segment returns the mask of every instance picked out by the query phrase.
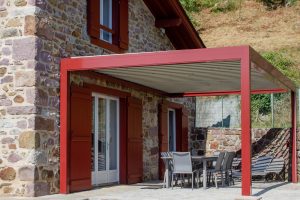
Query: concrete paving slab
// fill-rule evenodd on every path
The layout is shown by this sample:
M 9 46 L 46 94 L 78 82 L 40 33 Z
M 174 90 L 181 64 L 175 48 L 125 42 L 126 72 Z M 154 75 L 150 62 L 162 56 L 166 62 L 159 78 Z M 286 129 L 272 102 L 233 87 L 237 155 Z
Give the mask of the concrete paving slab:
M 180 200 L 184 199 L 193 200 L 235 200 L 239 198 L 241 194 L 241 187 L 239 183 L 237 185 L 229 187 L 221 187 L 218 189 L 211 187 L 205 190 L 201 188 L 192 190 L 191 188 L 184 188 L 178 187 L 166 189 L 161 187 L 161 184 L 153 183 L 141 183 L 143 184 L 129 185 L 123 185 L 104 187 L 88 191 L 81 192 L 65 195 L 59 194 L 33 198 L 17 197 L 5 197 L 0 199 L 7 200 L 171 200 Z M 262 200 L 300 200 L 300 184 L 280 183 L 254 183 L 252 189 L 253 195 L 251 200 L 262 198 Z

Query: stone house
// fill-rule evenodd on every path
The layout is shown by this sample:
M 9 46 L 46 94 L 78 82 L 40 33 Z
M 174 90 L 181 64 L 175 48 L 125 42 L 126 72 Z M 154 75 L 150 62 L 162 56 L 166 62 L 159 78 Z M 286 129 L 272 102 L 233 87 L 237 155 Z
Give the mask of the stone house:
M 163 166 L 159 158 L 160 151 L 192 151 L 198 154 L 211 153 L 216 150 L 237 150 L 241 147 L 246 149 L 242 153 L 243 176 L 251 173 L 251 146 L 251 140 L 257 143 L 256 154 L 267 143 L 275 147 L 279 142 L 284 145 L 288 141 L 291 145 L 277 151 L 278 155 L 291 156 L 292 181 L 297 182 L 295 85 L 249 46 L 206 49 L 201 39 L 189 20 L 178 0 L 89 0 L 85 1 L 73 0 L 0 0 L 0 44 L 1 48 L 0 69 L 0 195 L 37 196 L 58 193 L 66 193 L 85 190 L 104 184 L 128 184 L 159 179 L 163 173 Z M 250 100 L 251 89 L 257 92 L 291 91 L 292 96 L 292 130 L 253 130 L 251 137 Z M 196 103 L 194 96 L 201 95 L 218 95 L 224 93 L 241 94 L 241 129 L 226 130 L 202 129 L 195 129 Z M 251 177 L 247 176 L 243 181 L 242 195 L 251 195 Z M 276 135 L 282 136 L 273 141 Z M 250 88 L 252 77 L 254 81 Z
M 37 196 L 60 193 L 60 148 L 60 109 L 60 64 L 61 58 L 81 56 L 91 56 L 118 53 L 127 53 L 201 48 L 205 47 L 181 6 L 178 0 L 90 0 L 86 1 L 74 0 L 0 0 L 0 107 L 0 195 Z M 86 138 L 78 136 L 72 144 L 76 163 L 71 163 L 70 179 L 64 192 L 78 191 L 90 188 L 94 185 L 113 183 L 132 183 L 159 178 L 159 152 L 167 150 L 188 150 L 188 133 L 194 125 L 195 98 L 168 99 L 160 91 L 94 72 L 73 72 L 70 78 L 72 116 L 82 116 L 72 118 L 70 122 L 71 130 L 79 133 L 87 131 L 91 134 Z M 123 144 L 124 131 L 120 119 L 128 109 L 125 103 L 134 107 L 131 117 L 136 119 L 137 124 L 128 121 L 124 126 L 134 126 L 132 132 L 139 135 L 133 143 Z M 89 147 L 88 156 L 83 156 L 80 146 L 75 146 L 80 143 Z M 77 166 L 83 166 L 87 173 L 80 174 L 82 168 Z M 124 144 L 134 148 L 123 148 Z

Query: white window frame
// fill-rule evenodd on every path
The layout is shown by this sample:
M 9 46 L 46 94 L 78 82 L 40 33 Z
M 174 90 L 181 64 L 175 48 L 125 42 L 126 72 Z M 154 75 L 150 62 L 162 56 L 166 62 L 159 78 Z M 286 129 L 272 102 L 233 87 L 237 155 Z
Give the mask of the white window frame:
M 98 122 L 98 106 L 95 106 L 95 128 L 94 151 L 95 151 L 94 156 L 94 171 L 92 171 L 92 184 L 95 185 L 100 185 L 114 183 L 119 183 L 120 179 L 120 157 L 119 153 L 120 147 L 120 125 L 119 121 L 120 117 L 120 111 L 119 98 L 101 94 L 92 92 L 92 95 L 95 99 L 95 105 L 98 105 L 99 98 L 105 99 L 107 101 L 106 110 L 106 119 L 110 119 L 110 100 L 113 100 L 117 102 L 117 156 L 117 169 L 115 170 L 110 170 L 110 165 L 109 167 L 110 161 L 109 152 L 110 144 L 108 140 L 110 131 L 110 127 L 108 124 L 106 127 L 106 161 L 105 166 L 106 164 L 106 170 L 104 171 L 99 171 L 98 162 L 98 153 L 95 149 L 99 148 L 98 147 L 97 138 L 98 140 L 98 126 L 96 126 L 96 122 Z

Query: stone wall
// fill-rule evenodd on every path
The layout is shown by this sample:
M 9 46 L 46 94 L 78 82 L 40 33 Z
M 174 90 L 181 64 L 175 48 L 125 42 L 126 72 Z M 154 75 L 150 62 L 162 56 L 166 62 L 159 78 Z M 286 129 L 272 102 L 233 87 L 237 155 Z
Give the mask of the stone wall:
M 42 188 L 46 186 L 42 184 L 36 186 L 33 182 L 41 178 L 37 172 L 36 163 L 45 162 L 43 155 L 39 154 L 37 150 L 42 148 L 41 142 L 42 137 L 36 128 L 35 117 L 39 111 L 35 104 L 35 87 L 36 83 L 35 74 L 35 62 L 37 42 L 37 38 L 34 36 L 35 28 L 33 23 L 35 8 L 33 1 L 17 0 L 0 0 L 0 95 L 0 190 L 0 195 L 5 194 L 25 195 L 34 196 L 34 188 Z
M 1 54 L 0 63 L 0 139 L 1 143 L 0 160 L 0 195 L 4 194 L 23 196 L 37 196 L 55 193 L 59 193 L 59 103 L 60 59 L 66 57 L 110 54 L 110 52 L 90 43 L 86 28 L 86 1 L 76 0 L 65 0 L 61 1 L 55 0 L 0 0 L 0 50 Z M 129 0 L 129 52 L 136 52 L 157 51 L 174 49 L 167 36 L 154 26 L 155 19 L 141 0 Z M 148 100 L 144 100 L 144 136 L 146 145 L 144 151 L 145 180 L 153 179 L 157 177 L 157 129 L 157 118 L 154 114 L 159 98 L 148 94 L 140 95 L 136 90 L 136 95 Z
M 212 128 L 196 128 L 191 132 L 192 148 L 192 152 L 195 154 L 204 155 L 202 154 L 211 155 L 217 151 L 232 151 L 236 152 L 238 157 L 240 157 L 241 151 L 241 129 Z M 290 178 L 291 151 L 290 146 L 291 133 L 290 129 L 272 128 L 274 129 L 252 129 L 252 156 L 255 157 L 266 155 L 271 155 L 275 157 L 283 157 L 285 160 L 285 166 L 286 178 Z

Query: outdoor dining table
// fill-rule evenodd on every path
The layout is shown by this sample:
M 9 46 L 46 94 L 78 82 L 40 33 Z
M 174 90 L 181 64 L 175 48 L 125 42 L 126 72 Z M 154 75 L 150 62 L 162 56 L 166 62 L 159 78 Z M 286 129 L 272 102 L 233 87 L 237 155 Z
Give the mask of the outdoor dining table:
M 216 161 L 218 158 L 218 156 L 191 156 L 193 162 L 200 161 L 198 162 L 203 163 L 203 189 L 207 189 L 207 163 L 210 162 Z M 166 188 L 169 188 L 170 186 L 170 173 L 169 168 L 170 170 L 169 162 L 166 162 L 168 166 L 166 166 L 166 170 L 168 175 L 166 178 Z M 161 159 L 170 160 L 173 158 L 171 157 L 161 157 Z

